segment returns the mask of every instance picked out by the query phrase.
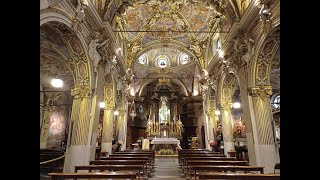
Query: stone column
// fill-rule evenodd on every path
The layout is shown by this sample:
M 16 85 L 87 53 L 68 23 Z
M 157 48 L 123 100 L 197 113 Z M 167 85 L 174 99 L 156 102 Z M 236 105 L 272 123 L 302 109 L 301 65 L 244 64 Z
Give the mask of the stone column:
M 234 144 L 233 131 L 231 122 L 232 120 L 232 115 L 229 103 L 225 103 L 221 106 L 222 124 L 223 137 L 224 147 L 224 152 L 227 156 L 228 154 L 227 152 L 231 150 L 235 150 Z
M 51 116 L 52 112 L 56 109 L 55 108 L 54 106 L 46 105 L 43 109 L 43 120 L 41 128 L 40 141 L 40 148 L 46 148 L 48 136 L 48 132 L 50 121 Z
M 216 133 L 216 129 L 215 127 L 216 123 L 215 116 L 214 111 L 215 113 L 215 108 L 211 107 L 210 106 L 208 111 L 207 112 L 208 120 L 209 140 L 209 144 L 210 142 L 211 141 L 216 141 L 214 134 L 214 130 Z M 212 150 L 212 147 L 209 145 L 209 150 Z
M 117 125 L 117 129 L 119 134 L 118 135 L 118 141 L 122 142 L 122 146 L 126 146 L 124 144 L 126 136 L 125 138 L 124 130 L 125 132 L 124 125 L 124 116 L 125 114 L 123 109 L 122 108 L 118 110 L 119 112 L 118 119 L 117 117 L 118 122 Z
M 247 78 L 247 74 L 246 69 L 245 71 L 246 66 L 242 66 L 239 70 L 240 91 L 241 103 L 243 113 L 243 117 L 245 124 L 246 138 L 247 142 L 247 146 L 249 158 L 249 164 L 253 166 L 256 166 L 256 157 L 254 148 L 254 144 L 252 126 L 252 122 L 251 117 L 254 116 L 254 112 L 252 110 L 253 109 L 252 104 L 253 103 L 249 104 L 249 99 L 247 83 L 248 82 Z
M 209 142 L 212 138 L 213 136 L 212 132 L 210 137 L 210 135 L 209 118 L 207 112 L 207 108 L 208 108 L 206 104 L 208 104 L 205 102 L 207 102 L 205 98 L 205 97 L 204 95 L 203 102 L 203 118 L 205 119 L 203 119 L 205 134 L 205 141 L 204 139 L 205 145 L 204 143 L 205 148 L 211 150 L 211 148 Z
M 272 87 L 257 87 L 251 89 L 252 98 L 249 98 L 249 104 L 252 103 L 252 109 L 251 109 L 254 113 L 254 118 L 252 118 L 252 124 L 254 143 L 254 147 L 256 158 L 256 165 L 265 167 L 265 173 L 272 173 L 274 168 L 275 164 L 280 162 L 279 155 L 275 145 L 273 132 L 272 127 L 272 111 L 270 101 L 270 97 L 269 97 L 272 93 Z
M 64 168 L 63 172 L 74 172 L 74 165 L 88 165 L 90 158 L 90 150 L 91 148 L 89 136 L 90 132 L 90 115 L 92 103 L 92 91 L 90 86 L 82 86 L 78 86 L 71 90 L 71 95 L 73 96 L 73 100 L 71 116 L 70 127 L 70 132 L 68 140 L 65 159 Z
M 96 145 L 98 133 L 98 129 L 100 114 L 100 108 L 99 104 L 102 100 L 103 102 L 103 82 L 104 78 L 103 73 L 104 75 L 104 69 L 100 66 L 98 66 L 98 72 L 96 78 L 96 89 L 92 102 L 91 119 L 90 119 L 92 130 L 91 140 L 91 145 L 90 160 L 94 160 L 95 159 L 96 149 Z
M 102 133 L 101 151 L 105 151 L 109 153 L 110 155 L 112 152 L 112 148 L 113 130 L 113 126 L 114 112 L 114 108 L 112 107 L 108 107 L 106 106 L 104 110 L 103 124 Z
M 102 132 L 101 151 L 105 151 L 109 153 L 110 155 L 112 152 L 112 148 L 113 130 L 114 112 L 115 104 L 114 91 L 115 93 L 114 83 L 111 72 L 105 75 L 104 94 L 104 100 L 105 104 L 103 122 Z

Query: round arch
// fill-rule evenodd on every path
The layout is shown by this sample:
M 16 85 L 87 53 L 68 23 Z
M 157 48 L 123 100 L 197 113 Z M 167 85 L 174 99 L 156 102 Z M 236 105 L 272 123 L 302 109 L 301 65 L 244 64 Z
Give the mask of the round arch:
M 182 87 L 183 89 L 184 94 L 187 96 L 188 96 L 188 91 L 184 84 L 180 80 L 175 77 L 171 75 L 154 75 L 152 76 L 144 82 L 142 84 L 138 92 L 138 96 L 140 96 L 144 88 L 144 87 L 153 82 L 156 81 L 156 78 L 167 78 L 174 79 L 171 81 L 178 85 Z
M 88 46 L 83 36 L 80 32 L 81 31 L 74 31 L 72 27 L 72 21 L 70 16 L 64 12 L 58 9 L 54 9 L 50 11 L 46 11 L 40 14 L 40 27 L 45 24 L 52 22 L 57 22 L 62 24 L 68 27 L 70 30 L 75 36 L 79 41 L 80 48 L 82 51 L 86 60 L 87 60 L 87 67 L 88 65 L 87 72 L 89 80 L 90 87 L 94 87 L 94 83 L 93 76 L 94 78 L 93 71 L 93 66 L 88 55 Z M 78 73 L 75 73 L 76 79 L 74 82 L 76 83 Z
M 221 104 L 223 100 L 223 90 L 227 76 L 235 76 L 237 82 L 237 86 L 240 86 L 239 76 L 235 73 L 230 71 L 226 72 L 224 71 L 221 76 L 221 78 L 219 82 L 217 90 L 218 94 L 217 97 L 217 104 Z M 234 94 L 234 92 L 231 93 Z
M 279 33 L 280 29 L 280 24 L 278 23 L 277 22 L 267 34 L 263 34 L 260 41 L 258 42 L 255 55 L 254 55 L 253 59 L 250 64 L 248 79 L 248 87 L 254 87 L 267 85 L 268 87 L 270 84 L 271 62 L 271 59 L 275 57 L 277 51 L 280 45 L 280 37 Z M 263 83 L 260 82 L 263 81 Z

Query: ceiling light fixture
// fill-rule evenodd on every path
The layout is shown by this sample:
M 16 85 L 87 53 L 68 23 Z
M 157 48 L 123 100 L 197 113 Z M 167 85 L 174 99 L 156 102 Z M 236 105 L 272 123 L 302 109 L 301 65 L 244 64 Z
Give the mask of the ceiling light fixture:
M 60 79 L 52 79 L 51 84 L 52 86 L 56 88 L 60 88 L 63 87 L 63 81 Z
M 99 105 L 100 108 L 105 108 L 105 102 L 100 102 Z
M 233 102 L 233 108 L 236 108 L 237 109 L 241 107 L 241 104 L 239 102 L 235 102 L 234 104 Z

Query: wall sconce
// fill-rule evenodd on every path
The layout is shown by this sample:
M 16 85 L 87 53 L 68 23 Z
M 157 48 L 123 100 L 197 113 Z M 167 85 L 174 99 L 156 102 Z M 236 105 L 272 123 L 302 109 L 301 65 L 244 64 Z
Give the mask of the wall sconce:
M 215 113 L 216 116 L 219 116 L 221 112 L 219 111 L 221 110 L 216 110 Z

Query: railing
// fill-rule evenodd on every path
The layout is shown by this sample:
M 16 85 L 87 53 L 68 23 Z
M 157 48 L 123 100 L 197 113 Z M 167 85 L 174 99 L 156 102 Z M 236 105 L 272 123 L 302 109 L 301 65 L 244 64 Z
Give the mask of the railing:
M 65 154 L 60 157 L 50 160 L 42 162 L 40 162 L 40 165 L 47 164 L 51 162 L 53 162 L 64 158 L 65 156 Z

